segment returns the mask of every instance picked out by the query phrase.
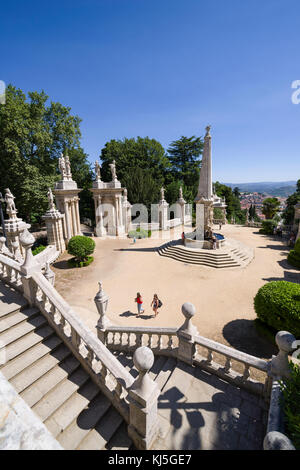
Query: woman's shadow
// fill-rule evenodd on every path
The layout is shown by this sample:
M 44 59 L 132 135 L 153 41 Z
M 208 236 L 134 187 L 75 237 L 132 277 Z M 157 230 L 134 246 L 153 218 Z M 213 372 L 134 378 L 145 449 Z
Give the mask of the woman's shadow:
M 143 315 L 143 314 L 138 316 L 137 314 L 132 312 L 128 310 L 129 311 L 126 311 L 120 314 L 119 316 L 124 317 L 129 317 L 134 316 L 141 319 L 146 319 L 146 320 L 151 318 L 154 316 L 152 315 Z

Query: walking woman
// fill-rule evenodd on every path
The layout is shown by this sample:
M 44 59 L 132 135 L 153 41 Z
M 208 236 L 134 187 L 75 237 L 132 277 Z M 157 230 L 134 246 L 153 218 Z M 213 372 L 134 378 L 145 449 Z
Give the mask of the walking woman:
M 138 312 L 137 317 L 139 317 L 141 313 L 144 313 L 144 309 L 142 307 L 143 301 L 140 293 L 138 292 L 136 297 L 135 302 L 137 302 L 137 304 Z
M 158 298 L 157 294 L 154 294 L 153 301 L 152 299 L 151 306 L 153 307 L 154 315 L 155 313 L 154 317 L 156 317 L 158 314 L 158 308 L 162 305 L 159 299 Z

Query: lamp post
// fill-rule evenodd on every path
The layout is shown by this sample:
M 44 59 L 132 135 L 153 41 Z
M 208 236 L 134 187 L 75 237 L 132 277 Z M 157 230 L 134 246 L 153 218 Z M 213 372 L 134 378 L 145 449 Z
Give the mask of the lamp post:
M 3 235 L 4 238 L 5 236 L 5 245 L 7 246 L 6 232 L 5 229 L 4 219 L 2 207 L 2 203 L 6 202 L 5 201 L 5 199 L 3 197 L 1 191 L 0 193 L 0 216 L 2 229 Z

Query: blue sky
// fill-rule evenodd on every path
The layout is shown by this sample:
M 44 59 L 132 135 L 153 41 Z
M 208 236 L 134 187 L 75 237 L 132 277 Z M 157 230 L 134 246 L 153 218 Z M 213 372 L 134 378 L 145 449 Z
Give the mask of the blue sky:
M 26 92 L 44 89 L 51 99 L 69 106 L 82 118 L 82 145 L 93 163 L 107 140 L 126 137 L 147 136 L 158 139 L 165 148 L 182 135 L 203 135 L 206 124 L 211 124 L 213 143 L 213 179 L 226 182 L 282 181 L 300 178 L 300 106 L 292 103 L 292 82 L 300 79 L 299 45 L 300 41 L 300 0 L 74 0 L 28 1 L 1 2 L 0 20 L 1 60 L 0 80 L 13 84 Z

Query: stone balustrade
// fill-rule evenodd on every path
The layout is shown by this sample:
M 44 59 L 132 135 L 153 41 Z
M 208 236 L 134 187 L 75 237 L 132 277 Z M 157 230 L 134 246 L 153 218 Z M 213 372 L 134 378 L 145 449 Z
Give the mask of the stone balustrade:
M 176 356 L 178 347 L 177 328 L 166 328 L 144 327 L 141 328 L 137 327 L 124 327 L 110 326 L 105 330 L 104 339 L 104 343 L 110 350 L 132 352 L 137 348 L 143 346 L 147 346 L 152 350 L 154 354 L 158 354 L 172 356 Z

